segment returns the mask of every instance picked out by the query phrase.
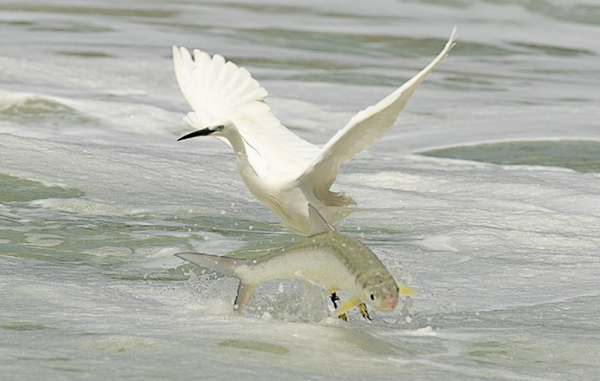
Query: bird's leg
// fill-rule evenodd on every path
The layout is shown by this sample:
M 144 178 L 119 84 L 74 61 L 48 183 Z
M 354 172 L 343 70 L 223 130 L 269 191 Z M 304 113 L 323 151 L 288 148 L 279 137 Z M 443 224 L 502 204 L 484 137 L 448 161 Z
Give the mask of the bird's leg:
M 358 306 L 358 308 L 360 312 L 363 317 L 369 320 L 372 320 L 368 312 L 367 307 L 364 303 L 360 303 Z
M 340 301 L 340 298 L 337 296 L 336 292 L 332 292 L 330 296 L 330 297 L 335 309 L 336 308 L 337 310 L 338 304 L 337 306 L 337 301 Z M 347 317 L 345 313 L 342 314 L 338 316 L 338 317 L 344 321 L 347 321 Z

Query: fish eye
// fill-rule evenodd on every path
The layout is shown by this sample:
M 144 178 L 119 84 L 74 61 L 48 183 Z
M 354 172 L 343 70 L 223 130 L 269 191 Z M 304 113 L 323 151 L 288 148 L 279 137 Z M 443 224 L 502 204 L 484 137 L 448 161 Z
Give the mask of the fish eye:
M 372 301 L 375 301 L 378 297 L 378 292 L 372 292 L 369 296 Z

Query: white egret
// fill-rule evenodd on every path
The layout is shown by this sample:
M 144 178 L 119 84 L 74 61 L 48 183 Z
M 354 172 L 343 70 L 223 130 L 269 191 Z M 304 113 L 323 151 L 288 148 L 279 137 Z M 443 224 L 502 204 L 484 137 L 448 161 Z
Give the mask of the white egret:
M 193 110 L 184 117 L 184 123 L 197 130 L 180 138 L 179 140 L 200 136 L 211 135 L 233 148 L 240 176 L 252 194 L 272 211 L 288 229 L 302 235 L 308 235 L 311 228 L 307 205 L 312 203 L 329 224 L 341 219 L 357 209 L 351 207 L 355 204 L 352 197 L 329 190 L 337 176 L 339 166 L 383 137 L 391 128 L 410 97 L 427 75 L 448 53 L 455 43 L 456 31 L 454 27 L 450 38 L 442 51 L 431 63 L 403 85 L 379 102 L 359 112 L 321 148 L 302 139 L 282 125 L 265 102 L 267 91 L 254 80 L 246 69 L 240 68 L 216 54 L 212 58 L 205 52 L 194 50 L 193 58 L 186 48 L 173 47 L 174 68 L 178 83 L 185 98 Z

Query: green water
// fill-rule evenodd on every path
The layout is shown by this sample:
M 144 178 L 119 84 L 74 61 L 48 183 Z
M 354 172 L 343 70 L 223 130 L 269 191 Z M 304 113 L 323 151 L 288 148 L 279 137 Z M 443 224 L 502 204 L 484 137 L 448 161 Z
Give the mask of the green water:
M 69 106 L 54 100 L 38 96 L 31 97 L 16 97 L 13 99 L 7 99 L 0 101 L 0 121 L 15 122 L 23 125 L 44 126 L 60 126 L 64 127 L 65 125 L 78 126 L 87 124 L 90 125 L 99 125 L 100 122 L 95 118 L 85 115 Z
M 247 257 L 259 255 L 266 249 L 285 245 L 294 235 L 280 234 L 281 227 L 255 221 L 242 220 L 226 216 L 217 217 L 194 214 L 164 215 L 141 213 L 135 214 L 95 214 L 77 213 L 55 207 L 53 201 L 59 199 L 75 202 L 85 199 L 85 194 L 80 190 L 0 174 L 0 254 L 18 258 L 75 266 L 85 265 L 97 268 L 110 277 L 124 279 L 185 279 L 182 269 L 140 268 L 139 262 L 151 261 L 157 257 L 165 256 L 164 251 L 188 251 L 194 248 L 188 244 L 182 243 L 188 240 L 201 241 L 227 239 L 239 243 L 234 250 L 235 254 Z M 217 247 L 215 254 L 223 254 L 222 249 Z M 189 265 L 185 272 L 196 267 Z M 263 232 L 268 234 L 252 234 Z
M 0 173 L 0 203 L 13 202 L 22 202 L 31 201 L 39 199 L 56 198 L 64 198 L 79 197 L 83 195 L 82 191 L 75 189 L 64 188 L 59 186 L 48 186 L 36 181 L 18 178 Z
M 446 158 L 477 161 L 503 165 L 523 165 L 548 166 L 569 168 L 581 173 L 600 172 L 600 142 L 579 140 L 559 140 L 555 141 L 519 141 L 495 143 L 489 143 L 474 145 L 462 146 L 419 152 L 421 155 Z

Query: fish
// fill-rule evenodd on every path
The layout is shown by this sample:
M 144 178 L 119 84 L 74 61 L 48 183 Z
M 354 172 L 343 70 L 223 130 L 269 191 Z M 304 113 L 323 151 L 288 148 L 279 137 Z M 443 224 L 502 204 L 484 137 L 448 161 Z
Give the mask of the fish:
M 417 292 L 395 280 L 377 256 L 365 245 L 355 238 L 337 231 L 321 216 L 315 207 L 309 204 L 308 211 L 312 226 L 309 236 L 301 241 L 272 251 L 256 259 L 239 259 L 231 257 L 189 252 L 174 254 L 180 258 L 226 276 L 233 276 L 240 280 L 233 308 L 238 312 L 242 310 L 258 285 L 271 280 L 294 279 L 323 288 L 334 303 L 335 309 L 333 315 L 345 319 L 345 313 L 356 306 L 365 318 L 370 318 L 365 304 L 383 312 L 391 312 L 397 307 L 399 295 L 413 295 Z M 341 290 L 350 293 L 349 297 L 338 306 L 336 292 Z

